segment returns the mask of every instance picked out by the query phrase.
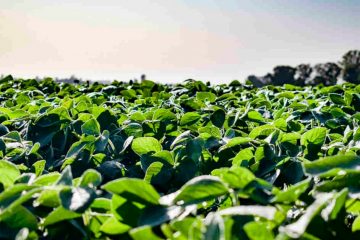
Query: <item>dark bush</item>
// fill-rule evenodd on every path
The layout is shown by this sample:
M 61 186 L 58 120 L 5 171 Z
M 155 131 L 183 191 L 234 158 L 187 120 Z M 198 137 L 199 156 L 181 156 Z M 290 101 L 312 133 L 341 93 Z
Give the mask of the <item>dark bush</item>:
M 310 64 L 301 64 L 296 67 L 295 80 L 296 84 L 294 85 L 304 86 L 306 82 L 307 82 L 310 80 L 311 74 L 313 70 Z
M 358 50 L 351 50 L 344 55 L 341 64 L 343 69 L 342 72 L 343 79 L 348 82 L 357 84 L 360 83 L 360 51 Z
M 341 69 L 336 63 L 328 62 L 329 63 L 321 64 L 317 64 L 314 66 L 312 78 L 305 84 L 314 85 L 322 84 L 326 86 L 334 85 L 337 83 L 337 79 L 340 74 L 341 70 Z
M 294 74 L 295 76 L 296 69 L 292 67 L 288 66 L 278 66 L 273 69 L 274 74 L 272 76 L 272 84 L 274 85 L 293 84 L 295 83 Z

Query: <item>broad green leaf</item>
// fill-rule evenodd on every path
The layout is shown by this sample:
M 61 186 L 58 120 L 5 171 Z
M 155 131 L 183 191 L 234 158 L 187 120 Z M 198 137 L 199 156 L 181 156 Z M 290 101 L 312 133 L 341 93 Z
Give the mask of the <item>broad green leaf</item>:
M 263 116 L 258 112 L 256 111 L 249 111 L 247 114 L 248 118 L 251 120 L 258 122 L 263 122 L 264 120 Z
M 275 130 L 275 126 L 271 125 L 262 125 L 260 126 L 255 128 L 249 133 L 249 137 L 253 139 L 255 139 L 261 137 L 263 138 L 268 136 Z
M 352 230 L 353 232 L 358 231 L 360 230 L 360 216 L 357 216 L 354 221 L 352 225 Z
M 164 166 L 168 167 L 172 167 L 174 164 L 173 156 L 172 156 L 171 152 L 170 152 L 166 150 L 163 150 L 151 155 L 147 154 L 142 155 L 140 159 L 141 161 L 141 167 L 145 173 L 147 169 L 152 163 L 157 162 L 161 162 Z
M 61 174 L 57 172 L 54 172 L 39 176 L 38 178 L 34 180 L 33 184 L 35 185 L 46 186 L 51 185 L 55 183 L 61 178 Z
M 13 185 L 14 181 L 20 176 L 20 172 L 15 164 L 5 160 L 0 160 L 0 183 L 3 184 L 4 187 L 7 188 Z
M 102 181 L 102 177 L 100 173 L 95 170 L 91 169 L 87 169 L 82 175 L 79 182 L 79 186 L 82 187 L 95 187 L 100 185 Z
M 225 149 L 234 147 L 239 145 L 248 144 L 253 140 L 253 139 L 246 137 L 236 137 L 231 139 L 225 144 L 227 145 L 222 146 L 220 150 L 220 151 Z
M 200 128 L 199 129 L 199 133 L 207 133 L 216 138 L 220 139 L 222 136 L 222 134 L 219 128 L 214 126 L 208 126 Z
M 45 168 L 46 164 L 46 160 L 40 160 L 36 162 L 32 165 L 32 167 L 34 170 L 34 172 L 38 178 L 41 174 L 42 174 Z
M 323 192 L 330 192 L 336 190 L 341 190 L 345 188 L 348 188 L 350 192 L 355 193 L 359 192 L 360 190 L 359 182 L 360 180 L 360 173 L 358 172 L 354 172 L 339 170 L 338 175 L 333 178 L 333 179 L 320 182 L 320 183 L 315 186 L 315 190 Z
M 100 135 L 100 126 L 96 119 L 91 119 L 87 121 L 81 126 L 82 133 L 89 135 L 93 135 L 96 136 Z
M 0 193 L 0 213 L 3 209 L 4 210 L 12 203 L 20 197 L 21 195 L 22 194 L 35 188 L 37 187 L 35 186 L 31 186 L 27 184 L 16 184 L 6 189 Z
M 149 239 L 156 240 L 162 240 L 162 238 L 161 238 L 154 233 L 149 226 L 145 226 L 141 227 L 135 228 L 130 231 L 130 237 L 131 235 L 132 239 L 137 240 Z
M 354 169 L 358 170 L 360 167 L 360 157 L 356 156 L 348 155 L 339 155 L 337 156 L 332 156 L 321 158 L 318 160 L 310 162 L 303 163 L 304 169 L 307 174 L 316 175 L 322 174 L 334 169 Z
M 144 180 L 132 178 L 122 178 L 109 182 L 101 187 L 111 193 L 119 195 L 130 201 L 136 201 L 147 204 L 158 205 L 160 196 L 152 186 Z
M 327 131 L 327 129 L 322 127 L 317 127 L 319 128 L 314 128 L 304 133 L 301 138 L 301 145 L 302 145 L 306 146 L 310 144 L 317 145 L 321 145 L 324 143 Z
M 253 149 L 251 148 L 244 148 L 246 149 L 242 149 L 232 160 L 233 167 L 234 166 L 244 166 L 244 167 L 248 166 L 250 162 L 254 157 Z
M 199 162 L 201 155 L 202 151 L 202 147 L 203 143 L 201 139 L 197 138 L 196 139 L 192 139 L 187 142 L 186 147 L 187 156 L 193 160 L 195 162 Z
M 103 198 L 99 197 L 95 199 L 94 200 L 91 205 L 90 208 L 98 209 L 111 210 L 111 199 Z
M 196 94 L 196 98 L 202 101 L 207 101 L 212 103 L 213 102 L 216 100 L 216 95 L 214 93 L 208 92 L 197 92 Z
M 174 113 L 167 109 L 165 109 L 159 108 L 161 109 L 156 109 L 155 113 L 154 111 L 153 119 L 155 120 L 166 121 L 170 121 L 177 120 L 176 115 Z
M 212 171 L 211 174 L 219 177 L 232 188 L 244 188 L 255 179 L 255 177 L 253 173 L 249 170 L 245 168 L 241 167 L 232 167 L 230 168 L 219 168 Z
M 201 117 L 198 113 L 194 112 L 187 112 L 189 113 L 185 113 L 181 118 L 180 121 L 180 125 L 182 126 L 189 125 L 193 125 L 197 123 L 200 119 Z
M 35 215 L 30 211 L 26 208 L 22 206 L 15 207 L 10 216 L 3 218 L 2 218 L 0 214 L 0 222 L 4 222 L 5 223 L 13 228 L 18 229 L 25 228 L 25 227 L 32 230 L 36 230 L 37 228 L 37 219 Z
M 201 202 L 211 200 L 217 197 L 227 194 L 229 190 L 225 185 L 219 178 L 211 176 L 200 176 L 194 178 L 186 183 L 178 192 L 176 196 L 172 202 L 183 205 L 184 204 L 192 204 Z
M 307 179 L 300 182 L 295 185 L 291 186 L 285 190 L 278 192 L 272 200 L 272 202 L 281 202 L 288 203 L 295 202 L 299 197 L 299 196 L 307 190 L 311 181 L 311 179 Z
M 244 225 L 244 230 L 249 238 L 249 239 L 254 240 L 269 240 L 274 239 L 273 233 L 272 232 L 270 228 L 269 230 L 269 225 L 263 222 L 250 222 Z
M 81 214 L 63 208 L 63 207 L 59 207 L 54 210 L 44 219 L 43 226 L 46 226 L 50 225 L 63 221 L 81 217 Z
M 334 93 L 330 93 L 329 96 L 332 102 L 336 104 L 342 105 L 346 105 L 344 98 L 339 94 Z
M 55 208 L 61 205 L 61 200 L 59 194 L 60 188 L 51 188 L 49 189 L 45 189 L 41 192 L 37 198 L 33 203 L 34 206 L 42 206 Z
M 131 229 L 131 227 L 118 221 L 115 217 L 110 217 L 101 225 L 100 230 L 102 232 L 111 235 L 117 235 L 125 233 L 129 230 Z
M 140 138 L 135 138 L 132 142 L 131 148 L 136 154 L 141 155 L 150 153 L 154 153 L 158 152 L 162 150 L 162 147 L 158 140 L 152 137 L 138 137 Z
M 215 125 L 213 126 L 219 127 L 217 128 L 222 128 L 225 121 L 226 115 L 224 111 L 225 110 L 219 109 L 217 109 L 210 117 L 211 122 Z
M 171 178 L 172 176 L 172 168 L 169 168 L 169 166 L 165 166 L 163 163 L 159 162 L 153 162 L 147 169 L 145 175 L 144 180 L 152 184 L 153 185 L 166 185 Z

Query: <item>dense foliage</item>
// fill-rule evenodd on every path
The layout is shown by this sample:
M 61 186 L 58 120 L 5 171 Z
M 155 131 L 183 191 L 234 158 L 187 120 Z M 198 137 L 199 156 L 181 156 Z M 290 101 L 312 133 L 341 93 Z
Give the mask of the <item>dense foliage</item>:
M 358 84 L 360 83 L 360 50 L 351 50 L 344 55 L 339 63 L 330 62 L 317 64 L 313 66 L 309 64 L 301 64 L 296 67 L 286 66 L 278 66 L 273 69 L 273 73 L 269 73 L 263 77 L 259 77 L 252 75 L 248 77 L 248 80 L 257 87 L 261 87 L 267 85 L 275 85 L 279 86 L 285 84 L 290 84 L 300 86 L 310 85 L 315 86 L 319 84 L 322 84 L 326 86 L 334 85 L 342 81 Z
M 257 87 L 233 82 L 229 85 L 209 86 L 197 81 L 190 80 L 180 85 L 161 85 L 148 80 L 129 84 L 115 82 L 110 85 L 94 84 L 89 85 L 57 83 L 48 78 L 42 81 L 28 80 L 15 80 L 9 76 L 0 80 L 0 238 L 15 239 L 231 239 L 359 239 L 360 221 L 360 127 L 360 86 L 348 83 L 334 86 L 300 87 L 292 85 Z

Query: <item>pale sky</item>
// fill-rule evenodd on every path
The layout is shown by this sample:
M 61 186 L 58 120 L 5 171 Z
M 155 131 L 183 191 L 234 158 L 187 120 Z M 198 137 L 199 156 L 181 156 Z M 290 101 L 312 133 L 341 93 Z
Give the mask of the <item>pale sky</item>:
M 73 75 L 84 79 L 101 80 L 128 80 L 145 73 L 149 79 L 166 83 L 180 82 L 188 78 L 192 78 L 215 83 L 227 83 L 234 79 L 244 80 L 249 74 L 264 75 L 277 65 L 296 65 L 300 63 L 314 63 L 330 61 L 338 61 L 345 52 L 352 49 L 360 49 L 360 0 L 283 0 L 249 1 L 231 0 L 66 0 L 0 0 L 0 74 L 12 74 L 16 77 L 33 77 L 37 76 L 66 77 Z

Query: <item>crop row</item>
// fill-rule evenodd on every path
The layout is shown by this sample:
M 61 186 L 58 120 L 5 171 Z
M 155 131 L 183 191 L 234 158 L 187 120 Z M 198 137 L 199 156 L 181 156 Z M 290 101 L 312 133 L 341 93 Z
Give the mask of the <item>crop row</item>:
M 57 83 L 50 79 L 40 81 L 16 79 L 9 76 L 0 80 L 0 238 L 17 239 L 241 239 L 328 239 L 335 238 L 354 239 L 359 237 L 360 221 L 359 185 L 360 179 L 360 128 L 360 87 L 350 83 L 333 86 L 301 87 L 290 85 L 279 87 L 269 86 L 258 88 L 233 82 L 228 85 L 208 86 L 199 81 L 190 80 L 178 85 L 161 85 L 148 80 L 129 84 L 118 82 L 106 85 L 96 83 L 92 85 Z

